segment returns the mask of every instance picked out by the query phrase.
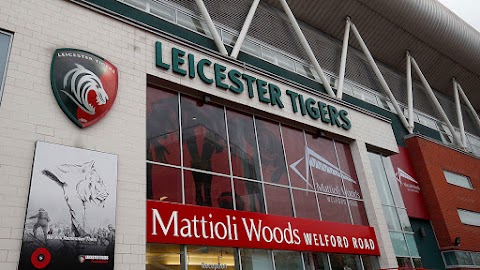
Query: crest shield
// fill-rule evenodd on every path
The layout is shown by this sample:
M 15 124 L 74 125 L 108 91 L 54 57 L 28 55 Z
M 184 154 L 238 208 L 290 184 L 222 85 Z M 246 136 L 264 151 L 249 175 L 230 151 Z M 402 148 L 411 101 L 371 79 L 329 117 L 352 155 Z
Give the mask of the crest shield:
M 62 48 L 55 51 L 52 61 L 51 68 L 51 83 L 53 92 L 57 101 L 61 108 L 71 121 L 81 128 L 83 128 L 93 125 L 106 115 L 111 108 L 116 98 L 118 85 L 118 75 L 117 68 L 107 60 L 97 55 L 86 51 L 66 48 Z

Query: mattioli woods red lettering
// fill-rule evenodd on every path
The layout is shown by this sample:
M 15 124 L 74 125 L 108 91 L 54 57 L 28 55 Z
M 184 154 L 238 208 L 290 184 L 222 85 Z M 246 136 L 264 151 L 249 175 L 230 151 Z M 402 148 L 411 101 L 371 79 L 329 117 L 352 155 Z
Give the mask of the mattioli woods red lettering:
M 148 200 L 147 205 L 147 241 L 159 243 L 198 245 L 220 246 L 246 248 L 276 249 L 319 252 L 330 252 L 372 255 L 380 255 L 374 229 L 371 227 L 279 216 L 240 211 L 163 202 Z

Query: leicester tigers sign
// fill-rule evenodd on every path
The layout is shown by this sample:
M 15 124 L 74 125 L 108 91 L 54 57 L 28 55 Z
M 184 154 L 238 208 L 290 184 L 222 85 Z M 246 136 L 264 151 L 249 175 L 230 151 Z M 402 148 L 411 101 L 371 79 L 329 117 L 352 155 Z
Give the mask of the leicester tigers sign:
M 92 53 L 80 50 L 62 48 L 55 51 L 51 66 L 51 82 L 53 91 L 57 101 L 64 112 L 76 125 L 82 128 L 87 127 L 94 124 L 106 115 L 111 108 L 116 97 L 118 84 L 118 77 L 117 68 L 108 61 L 101 57 Z

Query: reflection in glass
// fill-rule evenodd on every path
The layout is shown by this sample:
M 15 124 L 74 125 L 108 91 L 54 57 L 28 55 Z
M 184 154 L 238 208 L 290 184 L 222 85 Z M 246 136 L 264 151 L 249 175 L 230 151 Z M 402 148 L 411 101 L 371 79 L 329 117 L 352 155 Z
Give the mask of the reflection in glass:
M 341 174 L 338 164 L 333 140 L 308 134 L 306 135 L 307 141 L 307 153 L 309 167 L 308 168 L 314 183 L 316 191 L 341 196 L 345 196 L 344 187 L 343 189 Z
M 150 183 L 151 191 L 147 193 L 149 194 L 148 199 L 182 203 L 182 191 L 181 170 L 174 168 L 147 163 L 147 169 L 151 170 L 151 175 L 147 175 L 147 182 Z
M 240 198 L 241 204 L 237 202 L 236 206 L 236 210 L 241 210 L 245 211 L 265 213 L 265 210 L 263 197 L 262 184 L 258 182 L 248 181 L 236 179 L 234 181 L 234 186 L 235 194 Z
M 234 209 L 233 196 L 232 197 L 231 183 L 229 178 L 199 172 L 184 170 L 185 192 L 185 204 L 193 204 L 202 206 L 206 206 L 230 209 Z M 242 199 L 238 196 L 235 197 L 239 204 L 242 204 Z
M 390 232 L 390 237 L 392 241 L 393 246 L 395 253 L 395 255 L 400 256 L 405 256 L 405 257 L 409 256 L 409 254 L 406 243 L 403 233 Z
M 403 231 L 407 231 L 412 232 L 412 228 L 408 217 L 407 212 L 405 209 L 397 208 L 398 213 L 401 226 L 401 227 Z
M 223 110 L 222 108 L 200 102 L 193 99 L 182 96 L 181 100 L 182 112 L 182 122 L 184 161 L 185 166 L 201 170 L 212 171 L 229 174 L 228 150 L 226 148 L 226 131 Z
M 235 248 L 221 247 L 197 246 L 187 246 L 187 260 L 188 270 L 215 269 L 216 265 L 218 267 L 216 269 L 234 269 L 238 268 L 236 255 Z
M 397 257 L 397 262 L 400 268 L 401 267 L 405 267 L 409 268 L 413 267 L 411 260 L 411 258 L 399 257 Z
M 183 269 L 181 267 L 181 262 L 183 255 L 181 247 L 177 245 L 171 245 L 152 243 L 147 243 L 146 250 L 146 270 L 162 270 L 166 269 L 177 270 Z
M 352 200 L 348 200 L 349 207 L 352 215 L 353 220 L 353 224 L 358 225 L 362 225 L 367 226 L 369 225 L 365 207 L 364 203 L 361 201 Z
M 267 203 L 268 214 L 272 214 L 286 216 L 293 216 L 291 199 L 290 192 L 288 188 L 279 187 L 270 185 L 265 185 L 266 205 Z
M 258 153 L 254 130 L 253 118 L 237 112 L 229 110 L 227 110 L 228 131 L 229 133 L 230 147 L 232 162 L 232 167 L 233 175 L 246 178 L 260 180 L 260 174 Z
M 360 259 L 358 255 L 333 254 L 329 254 L 330 259 L 331 267 L 332 270 L 362 270 L 362 265 Z
M 379 262 L 377 257 L 373 256 L 369 256 L 363 255 L 361 257 L 363 262 L 364 268 L 364 270 L 375 270 L 380 268 Z
M 275 268 L 277 270 L 301 270 L 303 269 L 303 265 L 302 261 L 301 254 L 300 252 L 290 251 L 277 251 L 277 250 L 272 253 L 274 254 Z
M 323 221 L 329 221 L 342 223 L 351 224 L 351 221 L 346 199 L 341 197 L 330 196 L 321 194 L 317 194 L 321 215 Z
M 314 190 L 313 182 L 307 180 L 306 169 L 307 161 L 305 158 L 305 141 L 303 132 L 298 130 L 293 129 L 282 125 L 282 133 L 285 150 L 291 185 L 295 187 L 301 188 L 309 190 Z
M 327 255 L 323 253 L 304 253 L 303 255 L 305 267 L 305 270 L 329 270 L 329 267 Z
M 389 230 L 392 231 L 401 231 L 401 229 L 399 219 L 396 212 L 396 208 L 387 206 L 383 206 L 384 213 L 387 225 Z
M 180 152 L 179 131 L 178 108 L 178 95 L 168 92 L 151 88 L 147 88 L 147 160 L 176 165 L 180 165 Z
M 318 220 L 320 219 L 315 193 L 306 191 L 292 189 L 294 200 L 296 217 L 301 218 L 313 219 Z
M 284 156 L 279 129 L 279 125 L 265 120 L 256 119 L 256 123 L 261 160 L 263 179 L 265 182 L 288 185 L 287 171 Z
M 352 155 L 348 144 L 342 143 L 335 141 L 335 146 L 337 151 L 339 163 L 340 170 L 345 173 L 342 178 L 343 178 L 343 182 L 345 187 L 347 197 L 357 199 L 362 199 L 361 192 L 355 168 Z
M 383 204 L 394 205 L 393 196 L 389 187 L 388 179 L 384 168 L 381 156 L 377 154 L 369 152 L 369 157 L 372 169 L 374 174 L 374 178 L 377 186 L 381 201 Z
M 265 270 L 269 270 L 273 269 L 271 254 L 270 250 L 252 249 L 241 249 L 240 251 L 242 267 L 243 270 L 255 270 L 260 269 Z

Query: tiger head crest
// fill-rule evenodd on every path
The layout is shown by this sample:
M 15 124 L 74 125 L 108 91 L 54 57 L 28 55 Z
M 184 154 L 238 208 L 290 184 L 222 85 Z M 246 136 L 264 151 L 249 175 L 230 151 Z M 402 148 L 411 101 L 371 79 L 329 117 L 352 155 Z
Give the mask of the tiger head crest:
M 92 125 L 105 116 L 112 106 L 117 93 L 118 79 L 117 68 L 106 60 L 94 54 L 84 51 L 72 49 L 57 49 L 52 62 L 51 74 L 52 88 L 58 103 L 62 109 L 73 122 L 78 126 L 83 128 Z

